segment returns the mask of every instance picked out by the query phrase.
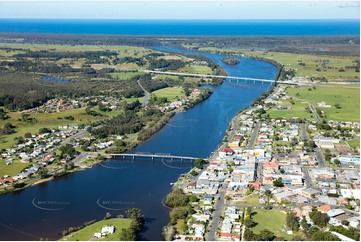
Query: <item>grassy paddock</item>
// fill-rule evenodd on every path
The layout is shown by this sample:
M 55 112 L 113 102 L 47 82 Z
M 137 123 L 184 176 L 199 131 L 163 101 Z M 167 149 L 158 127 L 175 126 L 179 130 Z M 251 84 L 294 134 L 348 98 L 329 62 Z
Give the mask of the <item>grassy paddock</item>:
M 0 177 L 2 177 L 5 175 L 13 176 L 19 173 L 19 171 L 20 171 L 27 167 L 29 165 L 26 163 L 22 163 L 19 161 L 15 161 L 11 164 L 10 165 L 6 165 L 6 161 L 5 159 L 3 160 L 0 159 Z
M 341 88 L 318 86 L 315 89 L 309 87 L 289 88 L 287 89 L 287 93 L 291 96 L 308 101 L 316 107 L 317 107 L 317 103 L 324 101 L 327 104 L 333 106 L 330 108 L 319 108 L 324 111 L 328 120 L 343 121 L 352 121 L 359 122 L 360 116 L 359 110 L 360 110 L 360 89 Z M 337 109 L 334 105 L 336 104 L 340 104 L 341 108 Z
M 286 220 L 286 212 L 278 210 L 272 210 L 256 209 L 252 211 L 257 213 L 251 218 L 258 223 L 253 229 L 252 227 L 252 231 L 256 233 L 260 233 L 261 230 L 266 229 L 270 230 L 270 231 L 274 232 L 275 236 L 279 237 L 283 237 L 288 240 L 289 240 L 294 236 L 292 235 L 288 235 L 286 232 L 281 230 L 285 228 Z
M 247 50 L 244 54 L 251 57 L 261 57 L 265 58 L 272 59 L 284 65 L 286 69 L 297 69 L 296 76 L 323 76 L 330 80 L 356 80 L 360 78 L 360 74 L 353 69 L 345 69 L 346 66 L 351 66 L 355 65 L 355 61 L 360 59 L 356 57 L 342 56 L 325 56 L 302 54 L 298 54 L 278 52 L 249 51 Z M 345 70 L 343 73 L 339 71 L 341 68 Z M 326 64 L 323 67 L 323 61 Z M 300 65 L 300 63 L 304 63 L 305 65 Z M 317 70 L 319 67 L 319 71 Z
M 350 140 L 346 142 L 348 143 L 350 147 L 355 148 L 360 148 L 360 139 L 352 139 L 354 140 Z
M 177 97 L 180 98 L 184 98 L 185 96 L 182 88 L 170 87 L 166 88 L 165 88 L 152 92 L 152 94 L 154 94 L 158 97 L 165 97 L 169 100 L 172 101 L 177 99 Z
M 305 111 L 305 108 L 309 106 L 308 104 L 302 101 L 298 100 L 294 100 L 295 105 L 292 105 L 292 109 L 290 110 L 278 110 L 274 109 L 274 108 L 267 111 L 267 114 L 269 114 L 271 118 L 293 118 L 297 117 L 298 118 L 302 118 L 311 119 L 311 115 L 310 113 Z
M 93 236 L 95 232 L 100 232 L 102 227 L 108 225 L 110 225 L 115 226 L 116 229 L 114 234 L 113 234 L 101 239 L 97 239 L 95 240 L 117 241 L 118 241 L 120 237 L 120 233 L 123 228 L 128 228 L 130 225 L 130 219 L 118 218 L 113 218 L 111 219 L 99 221 L 84 228 L 78 231 L 66 236 L 59 240 L 81 241 L 85 241 L 94 240 Z
M 14 138 L 20 136 L 24 137 L 25 132 L 29 132 L 33 134 L 38 133 L 39 129 L 44 127 L 51 128 L 55 128 L 62 125 L 70 125 L 89 124 L 93 122 L 101 120 L 114 116 L 118 115 L 122 111 L 117 111 L 102 113 L 106 116 L 95 116 L 87 115 L 84 108 L 69 110 L 61 112 L 47 113 L 36 113 L 30 114 L 30 118 L 36 118 L 38 123 L 25 123 L 18 120 L 21 116 L 21 113 L 17 112 L 12 112 L 8 113 L 9 119 L 5 120 L 0 120 L 0 127 L 3 128 L 4 124 L 9 122 L 15 126 L 16 133 L 8 135 L 1 136 L 0 145 L 0 149 L 4 148 L 8 148 L 12 147 L 15 143 Z M 63 118 L 66 116 L 73 116 L 75 120 L 71 121 Z

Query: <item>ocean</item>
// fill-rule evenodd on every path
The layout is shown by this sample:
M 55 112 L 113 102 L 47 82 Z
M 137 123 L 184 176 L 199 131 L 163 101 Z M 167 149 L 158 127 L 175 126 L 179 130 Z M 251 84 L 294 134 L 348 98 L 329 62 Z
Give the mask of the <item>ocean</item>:
M 205 36 L 233 36 L 256 35 L 276 35 L 280 36 L 295 35 L 360 35 L 360 24 L 359 20 L 92 20 L 28 19 L 0 19 L 0 32 L 37 33 L 68 34 L 108 34 L 131 35 L 172 35 L 179 36 L 183 35 L 194 36 L 198 35 Z

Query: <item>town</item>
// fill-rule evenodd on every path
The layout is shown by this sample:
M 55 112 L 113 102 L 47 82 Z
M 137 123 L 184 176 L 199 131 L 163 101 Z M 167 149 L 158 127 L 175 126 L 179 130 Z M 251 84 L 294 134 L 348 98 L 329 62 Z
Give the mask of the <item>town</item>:
M 268 109 L 287 109 L 282 100 L 288 99 L 285 86 L 279 85 L 260 103 L 254 105 L 237 115 L 229 127 L 228 138 L 210 158 L 207 163 L 199 162 L 193 170 L 179 179 L 175 186 L 173 193 L 182 192 L 188 195 L 192 213 L 182 215 L 179 211 L 171 211 L 171 223 L 164 230 L 165 238 L 179 241 L 220 240 L 228 241 L 253 240 L 304 240 L 306 235 L 312 240 L 359 241 L 360 184 L 359 169 L 360 162 L 359 149 L 352 149 L 343 140 L 358 136 L 360 127 L 359 122 L 345 122 L 329 121 L 323 124 L 331 127 L 328 132 L 315 121 L 303 120 L 299 118 L 291 119 L 282 118 L 278 119 L 270 118 L 265 114 Z M 177 225 L 172 228 L 172 222 Z M 172 210 L 182 209 L 177 207 Z M 278 218 L 272 221 L 272 217 Z

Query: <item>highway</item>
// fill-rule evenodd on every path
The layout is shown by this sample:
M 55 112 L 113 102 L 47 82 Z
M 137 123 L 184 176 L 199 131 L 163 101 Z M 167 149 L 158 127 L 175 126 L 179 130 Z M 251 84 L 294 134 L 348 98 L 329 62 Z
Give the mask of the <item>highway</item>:
M 140 83 L 140 80 L 137 80 L 138 85 L 139 85 L 144 92 L 144 98 L 142 102 L 142 106 L 146 106 L 148 103 L 149 99 L 149 95 L 148 93 Z

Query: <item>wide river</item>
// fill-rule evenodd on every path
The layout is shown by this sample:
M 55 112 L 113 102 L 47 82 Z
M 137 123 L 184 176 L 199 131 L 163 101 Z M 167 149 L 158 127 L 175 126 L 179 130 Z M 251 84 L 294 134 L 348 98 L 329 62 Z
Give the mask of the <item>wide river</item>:
M 168 209 L 162 205 L 162 201 L 171 189 L 170 183 L 176 181 L 180 174 L 187 172 L 191 167 L 190 163 L 174 164 L 167 161 L 134 160 L 136 161 L 108 161 L 102 164 L 95 165 L 90 169 L 31 187 L 19 192 L 0 195 L 0 240 L 37 240 L 44 238 L 55 240 L 61 238 L 61 231 L 70 227 L 76 227 L 91 219 L 102 219 L 107 212 L 113 215 L 123 214 L 126 209 L 132 207 L 139 207 L 146 218 L 146 223 L 142 236 L 142 240 L 162 240 L 161 232 L 163 227 L 169 222 Z M 170 122 L 156 134 L 144 143 L 135 148 L 132 152 L 168 153 L 178 155 L 198 157 L 207 157 L 221 142 L 229 123 L 236 113 L 249 105 L 264 92 L 270 89 L 270 84 L 253 83 L 245 85 L 235 85 L 225 81 L 221 86 L 213 87 L 214 92 L 209 98 L 188 111 L 176 114 Z M 184 52 L 207 56 L 214 62 L 222 66 L 228 75 L 232 76 L 273 79 L 278 68 L 264 61 L 247 58 L 239 58 L 240 63 L 236 65 L 227 65 L 222 62 L 222 55 L 184 50 L 173 47 L 154 47 L 159 50 L 174 52 Z

